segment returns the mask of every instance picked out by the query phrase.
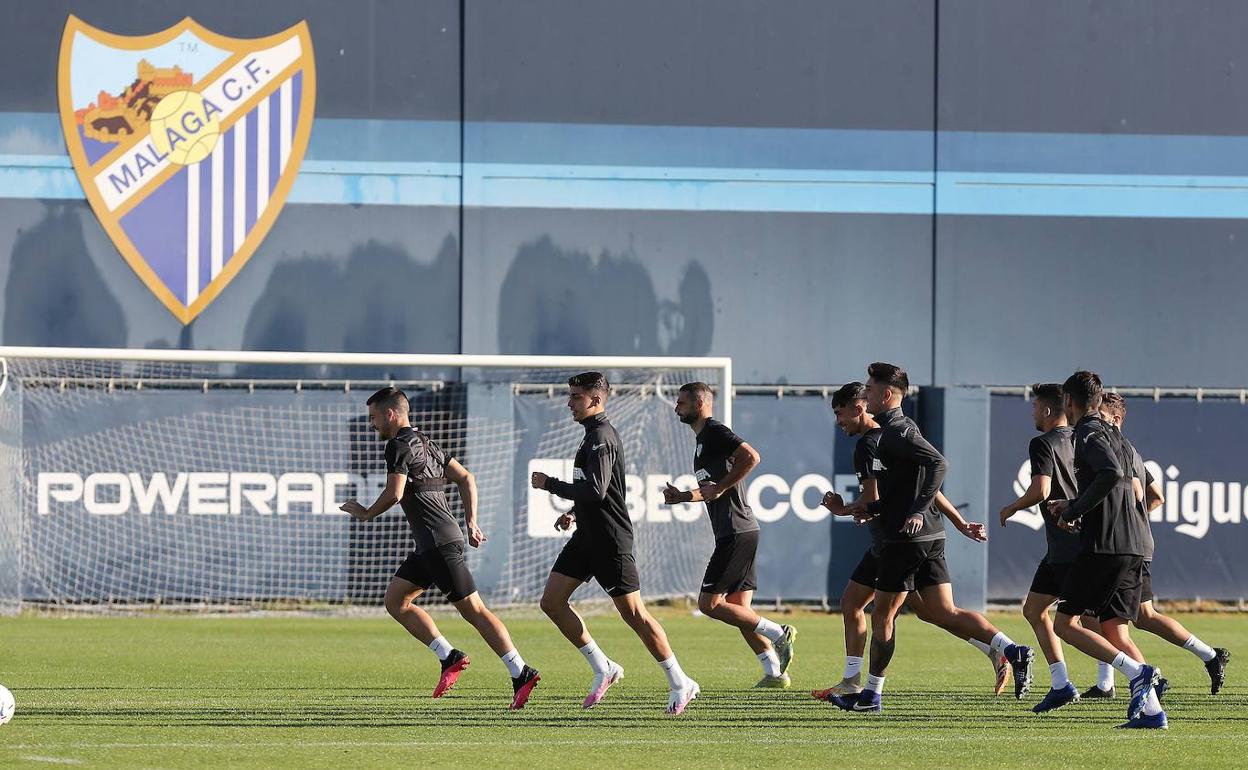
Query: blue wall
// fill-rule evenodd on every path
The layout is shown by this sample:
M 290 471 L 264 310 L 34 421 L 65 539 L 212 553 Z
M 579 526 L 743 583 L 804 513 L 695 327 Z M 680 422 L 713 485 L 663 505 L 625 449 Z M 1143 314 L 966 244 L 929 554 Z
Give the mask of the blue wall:
M 1248 204 L 1248 117 L 1240 42 L 1248 31 L 1248 8 L 1217 2 L 960 0 L 899 1 L 800 0 L 761 7 L 751 0 L 575 0 L 506 0 L 189 2 L 174 8 L 150 3 L 53 1 L 22 5 L 19 22 L 0 31 L 0 343 L 9 344 L 613 354 L 650 353 L 732 355 L 740 382 L 839 382 L 859 375 L 866 360 L 898 360 L 920 384 L 1017 384 L 1092 365 L 1114 384 L 1240 386 L 1248 380 L 1233 332 L 1248 323 L 1237 289 L 1248 280 L 1244 225 Z M 155 33 L 188 14 L 222 35 L 261 37 L 306 18 L 314 41 L 319 84 L 312 140 L 297 183 L 276 225 L 244 270 L 191 326 L 182 328 L 126 266 L 86 204 L 67 159 L 56 113 L 56 51 L 70 12 L 120 34 Z

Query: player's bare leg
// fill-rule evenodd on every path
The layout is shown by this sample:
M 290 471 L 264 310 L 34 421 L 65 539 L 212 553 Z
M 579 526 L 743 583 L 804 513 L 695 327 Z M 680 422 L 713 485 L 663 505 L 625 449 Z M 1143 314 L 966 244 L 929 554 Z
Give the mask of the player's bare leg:
M 1100 622 L 1101 633 L 1095 633 L 1083 627 L 1079 617 L 1058 612 L 1054 622 L 1054 628 L 1059 638 L 1091 657 L 1111 665 L 1129 678 L 1132 689 L 1132 699 L 1128 709 L 1128 720 L 1136 720 L 1142 713 L 1151 715 L 1162 712 L 1154 690 L 1161 671 L 1146 663 L 1138 649 L 1130 639 L 1125 620 L 1117 618 Z
M 402 578 L 392 577 L 385 594 L 384 604 L 388 613 L 414 637 L 426 645 L 430 645 L 435 639 L 442 637 L 432 617 L 425 611 L 412 603 L 425 589 Z
M 670 691 L 667 712 L 674 715 L 682 713 L 688 705 L 701 692 L 698 684 L 684 673 L 671 649 L 664 628 L 649 614 L 638 590 L 611 599 L 622 619 L 633 629 L 667 676 Z
M 920 592 L 926 619 L 962 639 L 975 639 L 989 646 L 994 655 L 1005 657 L 1012 667 L 1015 681 L 1015 697 L 1020 699 L 1029 691 L 1032 678 L 1031 664 L 1034 654 L 1030 647 L 1017 644 L 988 621 L 982 614 L 957 607 L 954 602 L 952 587 L 948 582 L 924 587 Z
M 737 628 L 763 667 L 763 678 L 757 683 L 756 687 L 785 689 L 790 685 L 790 679 L 783 670 L 780 660 L 769 639 L 762 633 L 771 633 L 778 638 L 783 638 L 784 628 L 759 616 L 751 607 L 753 591 L 747 590 L 726 594 L 716 594 L 704 592 L 699 595 L 699 609 L 704 615 Z
M 749 606 L 755 595 L 752 589 L 728 594 L 716 594 L 705 592 L 698 595 L 698 610 L 702 614 L 738 629 L 763 668 L 763 677 L 755 687 L 785 689 L 791 682 L 780 668 L 780 660 L 771 646 L 771 641 L 759 632 L 759 627 L 769 625 L 782 634 L 781 626 L 764 619 Z
M 623 668 L 608 658 L 592 638 L 582 618 L 570 604 L 570 597 L 584 581 L 552 571 L 549 576 L 540 601 L 540 608 L 555 624 L 568 641 L 578 648 L 589 664 L 594 676 L 590 689 L 582 704 L 584 708 L 591 708 L 603 699 L 608 689 L 623 677 Z
M 570 604 L 570 598 L 583 581 L 567 576 L 552 572 L 549 576 L 540 601 L 540 608 L 555 624 L 568 641 L 579 648 L 590 642 L 590 636 L 582 618 Z
M 1028 593 L 1025 599 L 1022 610 L 1024 616 L 1033 629 L 1039 646 L 1049 665 L 1065 661 L 1060 640 L 1054 631 L 1049 609 L 1057 600 L 1057 597 L 1042 594 Z
M 465 598 L 453 603 L 463 618 L 478 631 L 482 638 L 495 653 L 501 656 L 515 649 L 505 625 L 487 608 L 481 599 L 479 593 L 475 592 Z
M 754 631 L 761 617 L 751 609 L 752 590 L 730 594 L 713 594 L 704 592 L 699 595 L 699 611 L 708 617 L 738 628 L 749 647 L 757 654 L 772 649 L 770 642 Z
M 442 671 L 432 697 L 440 697 L 453 687 L 460 675 L 468 666 L 470 662 L 466 654 L 452 646 L 441 634 L 431 616 L 425 611 L 412 603 L 425 589 L 400 577 L 393 577 L 387 588 L 384 603 L 388 613 L 412 635 L 430 648 L 439 659 Z
M 463 618 L 476 629 L 486 643 L 500 657 L 513 681 L 513 694 L 512 709 L 522 708 L 540 679 L 538 671 L 526 664 L 513 644 L 505 625 L 487 608 L 476 591 L 468 596 L 453 603 Z
M 905 604 L 915 614 L 918 619 L 941 628 L 957 638 L 967 642 L 985 655 L 993 669 L 993 687 L 994 695 L 1001 695 L 1013 670 L 1009 661 L 1000 651 L 994 651 L 990 642 L 981 641 L 974 636 L 965 635 L 965 628 L 955 623 L 953 626 L 943 625 L 948 623 L 951 616 L 946 614 L 933 612 L 918 592 L 910 592 L 907 597 Z
M 1055 596 L 1029 592 L 1025 599 L 1022 611 L 1025 618 L 1031 626 L 1048 665 L 1051 677 L 1051 688 L 1042 701 L 1032 709 L 1037 713 L 1045 713 L 1078 701 L 1081 696 L 1069 676 L 1060 640 L 1054 631 L 1048 609 L 1059 599 Z
M 1203 662 L 1211 681 L 1211 694 L 1217 695 L 1225 681 L 1225 669 L 1230 657 L 1230 652 L 1224 648 L 1212 648 L 1185 628 L 1179 621 L 1158 611 L 1152 600 L 1141 602 L 1140 610 L 1134 625 L 1139 629 L 1155 635 L 1174 645 L 1189 651 Z M 1166 689 L 1164 685 L 1159 689 L 1159 695 Z
M 830 701 L 834 696 L 856 696 L 862 689 L 862 670 L 868 635 L 868 624 L 865 609 L 875 595 L 873 587 L 849 580 L 840 600 L 841 614 L 843 618 L 846 661 L 841 682 L 826 689 L 812 691 L 812 696 L 820 700 Z
M 881 696 L 886 672 L 895 650 L 895 627 L 897 615 L 907 596 L 907 592 L 886 592 L 876 590 L 874 597 L 874 605 L 871 616 L 871 630 L 869 672 L 865 688 L 855 696 L 833 696 L 832 703 L 845 710 L 877 713 L 882 710 Z

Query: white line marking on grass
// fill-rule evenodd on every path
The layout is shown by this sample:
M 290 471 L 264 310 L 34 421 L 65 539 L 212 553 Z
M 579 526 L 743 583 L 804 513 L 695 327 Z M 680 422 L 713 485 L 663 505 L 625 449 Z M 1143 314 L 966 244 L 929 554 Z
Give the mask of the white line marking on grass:
M 31 755 L 27 755 L 20 758 L 28 761 L 41 762 L 56 764 L 73 765 L 80 765 L 84 764 L 84 760 L 41 756 Z

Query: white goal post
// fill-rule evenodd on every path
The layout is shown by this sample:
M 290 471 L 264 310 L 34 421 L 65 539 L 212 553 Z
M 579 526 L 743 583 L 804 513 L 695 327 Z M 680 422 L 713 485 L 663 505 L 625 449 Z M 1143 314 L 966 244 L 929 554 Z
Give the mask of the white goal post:
M 362 525 L 336 509 L 349 496 L 370 500 L 385 482 L 380 443 L 367 425 L 364 401 L 374 389 L 393 384 L 409 392 L 413 422 L 465 463 L 477 478 L 480 522 L 490 540 L 469 559 L 483 596 L 495 604 L 534 603 L 564 539 L 549 526 L 564 503 L 526 487 L 529 469 L 566 477 L 582 431 L 570 418 L 565 405 L 566 377 L 587 370 L 604 371 L 613 386 L 607 409 L 627 448 L 630 511 L 637 531 L 637 557 L 648 596 L 693 595 L 713 538 L 700 506 L 662 506 L 661 488 L 668 479 L 691 486 L 693 434 L 671 414 L 677 390 L 685 381 L 704 380 L 716 390 L 716 415 L 727 424 L 732 418 L 732 363 L 730 358 L 634 356 L 552 356 L 0 347 L 0 613 L 26 605 L 83 608 L 343 607 L 379 605 L 384 584 L 412 545 L 399 510 Z M 454 511 L 463 516 L 457 493 L 447 488 Z

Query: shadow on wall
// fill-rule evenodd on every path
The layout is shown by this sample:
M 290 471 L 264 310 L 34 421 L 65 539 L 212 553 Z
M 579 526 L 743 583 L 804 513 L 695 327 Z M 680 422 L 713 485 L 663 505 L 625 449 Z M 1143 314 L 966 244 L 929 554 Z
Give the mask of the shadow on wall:
M 419 264 L 401 247 L 372 240 L 354 247 L 345 260 L 324 255 L 285 261 L 277 265 L 251 311 L 244 330 L 243 347 L 250 350 L 305 350 L 371 352 L 455 352 L 459 336 L 459 291 L 458 244 L 453 236 L 445 237 L 432 264 Z M 399 372 L 383 367 L 312 371 L 305 367 L 287 367 L 282 372 L 268 366 L 261 370 L 240 369 L 240 376 L 415 378 L 424 373 Z
M 687 262 L 678 286 L 676 302 L 658 299 L 648 270 L 634 257 L 603 252 L 597 260 L 584 252 L 563 250 L 546 235 L 538 240 L 521 246 L 504 279 L 499 300 L 499 351 L 508 354 L 589 355 L 705 355 L 710 351 L 714 326 L 714 310 L 709 277 L 698 261 Z
M 4 291 L 3 338 L 7 345 L 94 347 L 127 347 L 128 327 L 122 304 L 109 291 L 99 270 L 88 254 L 80 218 L 74 208 L 52 203 L 46 205 L 46 215 L 38 224 L 18 236 L 13 249 L 10 272 Z

